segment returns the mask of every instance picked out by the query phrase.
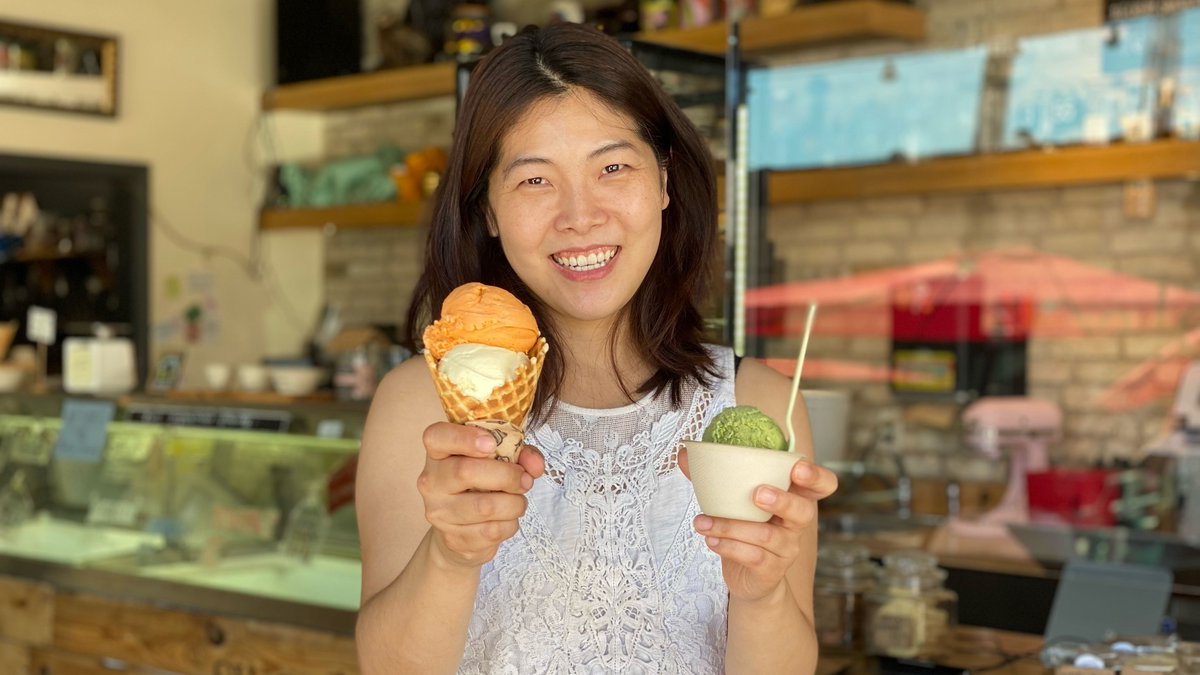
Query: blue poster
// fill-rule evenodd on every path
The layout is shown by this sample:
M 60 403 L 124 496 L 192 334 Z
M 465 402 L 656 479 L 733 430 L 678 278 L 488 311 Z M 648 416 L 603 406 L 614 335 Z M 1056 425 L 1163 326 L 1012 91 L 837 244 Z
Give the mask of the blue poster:
M 748 163 L 751 170 L 816 168 L 888 162 L 898 158 L 910 160 L 936 156 L 969 153 L 975 151 L 987 53 L 983 47 L 961 50 L 845 60 L 836 62 L 753 70 L 748 76 Z
M 1158 20 L 1151 16 L 1112 23 L 1102 28 L 1074 31 L 1019 40 L 1012 65 L 1002 147 L 1016 150 L 1033 146 L 1107 142 L 1128 137 L 1152 138 L 1157 84 L 1154 59 Z
M 1177 35 L 1179 52 L 1179 67 L 1173 108 L 1171 116 L 1174 132 L 1179 136 L 1192 139 L 1200 139 L 1200 9 L 1193 9 L 1180 12 L 1177 16 Z

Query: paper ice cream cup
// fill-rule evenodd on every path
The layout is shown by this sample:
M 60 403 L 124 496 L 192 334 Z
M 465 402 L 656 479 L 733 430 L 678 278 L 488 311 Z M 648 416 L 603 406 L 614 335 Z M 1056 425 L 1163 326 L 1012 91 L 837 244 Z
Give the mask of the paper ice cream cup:
M 693 488 L 702 512 L 711 516 L 763 523 L 773 515 L 754 505 L 753 496 L 756 487 L 766 484 L 787 492 L 791 484 L 791 472 L 796 463 L 805 459 L 802 455 L 790 452 L 695 441 L 684 441 Z

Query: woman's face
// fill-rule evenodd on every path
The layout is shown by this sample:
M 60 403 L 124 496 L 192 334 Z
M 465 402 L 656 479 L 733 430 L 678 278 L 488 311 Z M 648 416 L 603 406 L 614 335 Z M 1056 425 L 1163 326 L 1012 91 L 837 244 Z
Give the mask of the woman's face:
M 493 217 L 491 233 L 499 236 L 504 253 L 517 274 L 548 307 L 559 321 L 602 321 L 613 316 L 629 302 L 644 279 L 658 249 L 662 225 L 662 212 L 668 204 L 665 171 L 661 169 L 650 146 L 639 137 L 630 118 L 613 111 L 586 90 L 575 90 L 565 95 L 536 102 L 504 138 L 497 164 L 489 179 L 489 199 Z

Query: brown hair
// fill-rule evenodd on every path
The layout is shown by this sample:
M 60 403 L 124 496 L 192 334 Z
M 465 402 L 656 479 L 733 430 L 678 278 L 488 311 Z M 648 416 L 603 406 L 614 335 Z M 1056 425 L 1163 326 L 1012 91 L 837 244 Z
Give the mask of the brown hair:
M 407 315 L 407 334 L 415 346 L 424 327 L 438 316 L 443 299 L 456 287 L 471 280 L 508 289 L 531 308 L 551 346 L 533 408 L 539 418 L 547 402 L 558 394 L 565 374 L 562 350 L 555 349 L 555 329 L 544 306 L 515 273 L 503 253 L 499 240 L 488 234 L 488 180 L 498 158 L 505 135 L 533 103 L 580 87 L 633 120 L 641 138 L 652 148 L 659 163 L 668 169 L 668 200 L 658 252 L 642 284 L 624 310 L 627 324 L 631 339 L 657 371 L 634 389 L 640 394 L 669 388 L 674 404 L 681 403 L 683 381 L 691 377 L 707 384 L 718 373 L 712 358 L 703 345 L 704 328 L 699 306 L 708 292 L 716 241 L 715 178 L 707 146 L 690 121 L 645 68 L 616 41 L 587 26 L 564 23 L 538 29 L 531 27 L 513 36 L 477 64 L 458 116 L 453 145 L 436 195 L 423 272 L 415 289 Z M 615 339 L 610 344 L 615 369 Z

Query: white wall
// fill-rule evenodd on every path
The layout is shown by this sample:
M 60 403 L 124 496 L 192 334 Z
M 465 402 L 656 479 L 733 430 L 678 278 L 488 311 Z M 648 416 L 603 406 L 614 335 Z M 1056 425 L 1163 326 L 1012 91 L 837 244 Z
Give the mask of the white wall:
M 151 327 L 178 316 L 180 300 L 167 297 L 168 280 L 173 276 L 185 282 L 210 275 L 220 331 L 195 346 L 161 332 L 152 342 L 151 352 L 184 347 L 188 353 L 188 379 L 194 382 L 204 361 L 251 361 L 271 351 L 263 324 L 278 303 L 265 284 L 246 276 L 243 267 L 219 256 L 205 256 L 164 235 L 164 223 L 188 239 L 229 250 L 235 256 L 246 258 L 257 235 L 257 212 L 262 193 L 261 145 L 255 142 L 261 95 L 273 78 L 273 4 L 267 0 L 223 0 L 148 2 L 141 0 L 4 0 L 2 14 L 6 19 L 116 35 L 119 39 L 119 117 L 112 119 L 0 106 L 0 152 L 146 164 L 150 167 L 151 229 Z M 319 303 L 319 284 L 286 289 L 293 304 L 305 307 Z M 290 258 L 307 263 L 320 259 L 309 252 Z M 295 270 L 274 276 L 298 277 Z M 309 271 L 320 278 L 320 267 Z

